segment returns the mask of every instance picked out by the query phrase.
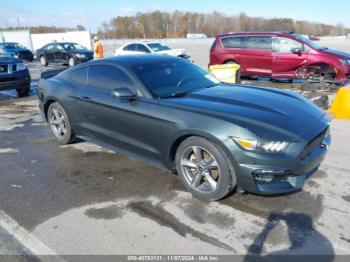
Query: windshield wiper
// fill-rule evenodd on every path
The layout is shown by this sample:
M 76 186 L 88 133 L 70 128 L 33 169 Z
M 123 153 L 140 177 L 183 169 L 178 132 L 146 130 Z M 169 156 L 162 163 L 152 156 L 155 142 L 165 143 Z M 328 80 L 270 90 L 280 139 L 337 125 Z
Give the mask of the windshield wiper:
M 191 92 L 188 91 L 179 91 L 168 95 L 159 97 L 161 99 L 165 98 L 178 97 L 184 96 L 189 93 Z

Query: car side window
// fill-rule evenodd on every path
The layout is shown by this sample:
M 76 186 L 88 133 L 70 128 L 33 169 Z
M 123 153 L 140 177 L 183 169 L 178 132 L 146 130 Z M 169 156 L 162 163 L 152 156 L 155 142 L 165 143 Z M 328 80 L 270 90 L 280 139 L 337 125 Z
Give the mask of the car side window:
M 44 49 L 44 50 L 53 51 L 55 49 L 55 45 L 53 44 L 49 44 L 51 45 L 47 45 Z
M 87 84 L 87 73 L 88 71 L 86 66 L 85 68 L 81 68 L 73 71 L 70 73 L 70 77 L 74 82 L 85 85 Z
M 126 87 L 133 88 L 133 83 L 131 79 L 122 71 L 114 66 L 108 65 L 94 65 L 89 67 L 88 72 L 88 85 L 96 88 L 105 90 L 110 91 L 116 88 L 122 87 Z
M 136 51 L 136 45 L 134 44 L 129 44 L 131 45 L 127 45 L 126 48 L 125 46 L 123 50 L 130 51 Z
M 221 39 L 222 45 L 226 48 L 243 48 L 243 38 L 241 37 L 225 37 Z
M 146 53 L 150 53 L 149 49 L 145 46 L 142 44 L 137 44 L 137 51 Z
M 63 46 L 59 44 L 54 45 L 56 46 L 55 49 L 57 51 L 64 51 L 65 50 Z
M 273 38 L 273 52 L 278 53 L 293 53 L 293 51 L 294 49 L 299 48 L 303 50 L 303 44 L 299 42 L 292 39 L 287 38 L 283 37 L 277 37 Z
M 257 50 L 272 50 L 272 38 L 269 36 L 248 36 L 250 37 L 245 37 L 245 43 L 244 48 L 248 49 Z

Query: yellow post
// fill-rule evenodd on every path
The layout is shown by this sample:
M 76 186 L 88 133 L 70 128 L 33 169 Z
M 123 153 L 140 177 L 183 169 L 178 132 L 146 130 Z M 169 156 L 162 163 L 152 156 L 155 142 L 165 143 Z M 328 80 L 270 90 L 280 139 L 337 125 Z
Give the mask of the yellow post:
M 348 87 L 343 87 L 339 89 L 334 100 L 332 105 L 330 109 L 330 112 L 335 119 L 350 119 L 350 86 L 346 86 Z
M 209 66 L 209 71 L 219 80 L 226 83 L 236 83 L 237 81 L 236 76 L 236 72 L 240 69 L 240 65 L 236 64 L 224 64 L 222 65 L 213 65 Z

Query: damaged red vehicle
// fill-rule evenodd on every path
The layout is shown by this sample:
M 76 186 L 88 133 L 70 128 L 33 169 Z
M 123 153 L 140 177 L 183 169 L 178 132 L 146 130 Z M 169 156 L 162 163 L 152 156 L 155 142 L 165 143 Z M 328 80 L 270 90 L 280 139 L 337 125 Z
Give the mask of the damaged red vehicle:
M 307 79 L 311 81 L 322 81 L 343 83 L 350 80 L 350 54 L 344 52 L 333 50 L 323 47 L 307 38 L 293 33 L 268 33 L 264 32 L 252 33 L 246 32 L 221 35 L 217 36 L 210 50 L 210 65 L 235 63 L 241 65 L 241 74 L 244 76 L 257 77 L 261 76 L 276 79 Z

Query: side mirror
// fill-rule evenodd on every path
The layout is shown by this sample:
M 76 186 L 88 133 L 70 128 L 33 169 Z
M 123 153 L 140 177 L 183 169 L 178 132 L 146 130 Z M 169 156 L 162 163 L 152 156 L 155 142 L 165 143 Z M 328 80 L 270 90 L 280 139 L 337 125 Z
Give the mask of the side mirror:
M 303 52 L 301 48 L 296 48 L 292 49 L 293 54 L 298 54 L 296 55 L 301 56 Z
M 115 98 L 134 98 L 136 96 L 129 88 L 123 87 L 121 88 L 119 88 L 113 89 L 112 93 L 112 97 Z

